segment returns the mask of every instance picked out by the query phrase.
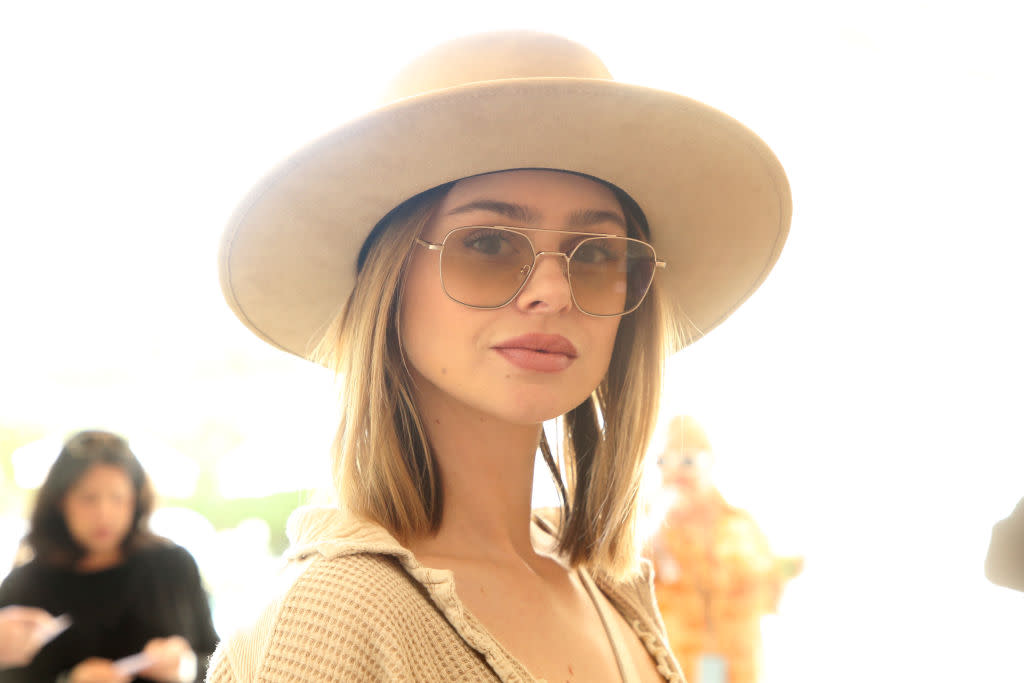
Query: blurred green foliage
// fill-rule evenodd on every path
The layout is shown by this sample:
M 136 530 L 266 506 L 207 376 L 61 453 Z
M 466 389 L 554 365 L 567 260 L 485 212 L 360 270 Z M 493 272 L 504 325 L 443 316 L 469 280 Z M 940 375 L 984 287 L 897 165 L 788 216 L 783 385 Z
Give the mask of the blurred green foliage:
M 197 511 L 210 521 L 217 530 L 233 528 L 245 519 L 256 518 L 266 521 L 270 530 L 270 552 L 278 556 L 287 548 L 286 523 L 291 511 L 309 501 L 310 492 L 304 490 L 278 493 L 262 497 L 227 499 L 220 497 L 216 490 L 216 485 L 211 469 L 205 466 L 201 471 L 195 494 L 188 498 L 162 498 L 160 502 L 163 506 L 175 506 L 187 508 Z
M 21 446 L 46 436 L 46 430 L 41 427 L 29 425 L 19 425 L 17 426 L 0 426 L 0 515 L 23 515 L 28 512 L 26 505 L 29 493 L 17 486 L 14 477 L 14 471 L 11 459 L 12 453 Z

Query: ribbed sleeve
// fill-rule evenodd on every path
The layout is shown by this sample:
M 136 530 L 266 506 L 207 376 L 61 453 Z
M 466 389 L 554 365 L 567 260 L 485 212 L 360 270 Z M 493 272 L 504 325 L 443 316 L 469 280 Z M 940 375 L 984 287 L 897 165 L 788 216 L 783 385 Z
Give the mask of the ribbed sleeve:
M 265 683 L 348 681 L 475 681 L 498 680 L 480 656 L 455 633 L 418 584 L 411 581 L 395 558 L 389 556 L 355 555 L 333 560 L 318 558 L 301 575 L 281 603 L 272 628 L 268 648 L 254 679 Z M 230 661 L 233 651 L 214 658 L 209 683 L 232 683 L 237 680 Z

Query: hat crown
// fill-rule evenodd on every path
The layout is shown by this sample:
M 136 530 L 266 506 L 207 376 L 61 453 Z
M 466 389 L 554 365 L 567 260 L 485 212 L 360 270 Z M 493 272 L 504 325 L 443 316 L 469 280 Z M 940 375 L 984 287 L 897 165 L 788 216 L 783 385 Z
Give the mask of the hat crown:
M 483 82 L 527 78 L 555 78 L 612 79 L 610 73 L 599 57 L 584 46 L 560 36 L 530 31 L 502 31 L 462 37 L 440 45 L 419 56 L 399 72 L 390 83 L 381 100 L 386 103 L 435 91 Z
M 356 280 L 356 255 L 382 217 L 424 190 L 474 175 L 515 168 L 560 169 L 590 175 L 622 188 L 642 207 L 659 254 L 669 265 L 658 277 L 670 307 L 674 351 L 700 338 L 730 315 L 759 286 L 777 260 L 789 228 L 792 207 L 788 181 L 774 154 L 753 132 L 721 112 L 682 95 L 614 80 L 596 54 L 572 41 L 545 33 L 513 31 L 461 37 L 420 55 L 394 78 L 383 105 L 349 120 L 284 160 L 240 202 L 221 239 L 220 276 L 225 298 L 238 317 L 261 338 L 296 355 L 308 358 L 352 293 Z

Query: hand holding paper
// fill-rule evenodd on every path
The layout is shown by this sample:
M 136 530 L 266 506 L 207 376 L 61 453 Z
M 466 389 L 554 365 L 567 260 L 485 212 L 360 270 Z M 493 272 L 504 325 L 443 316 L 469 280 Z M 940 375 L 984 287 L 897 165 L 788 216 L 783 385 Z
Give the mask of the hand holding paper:
M 114 669 L 126 676 L 133 676 L 150 666 L 156 663 L 152 657 L 144 652 L 141 652 L 136 654 L 121 658 L 113 662 Z
M 40 608 L 13 605 L 0 608 L 0 668 L 23 666 L 29 663 L 43 646 L 62 632 L 70 625 L 71 621 L 67 615 L 55 617 Z
M 131 680 L 131 676 L 118 670 L 114 662 L 108 659 L 97 657 L 90 657 L 78 663 L 69 673 L 66 679 L 71 683 L 127 683 Z
M 188 643 L 183 637 L 175 635 L 165 638 L 154 638 L 147 643 L 141 654 L 148 657 L 152 663 L 139 671 L 141 675 L 158 680 L 179 683 L 193 683 L 197 674 L 197 658 Z

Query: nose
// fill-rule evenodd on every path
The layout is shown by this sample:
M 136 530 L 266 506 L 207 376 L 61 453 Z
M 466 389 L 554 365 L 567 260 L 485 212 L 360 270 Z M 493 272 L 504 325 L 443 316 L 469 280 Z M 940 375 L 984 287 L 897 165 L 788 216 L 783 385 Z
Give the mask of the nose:
M 98 520 L 105 522 L 118 519 L 123 513 L 125 506 L 125 501 L 112 497 L 105 497 L 98 501 L 94 508 L 95 514 Z
M 538 252 L 534 268 L 516 299 L 516 306 L 525 312 L 561 312 L 571 309 L 573 304 L 567 274 L 568 260 L 565 254 L 557 252 Z
M 95 521 L 100 524 L 105 524 L 115 517 L 115 506 L 112 502 L 105 500 L 101 500 L 96 503 L 93 510 L 93 516 Z

